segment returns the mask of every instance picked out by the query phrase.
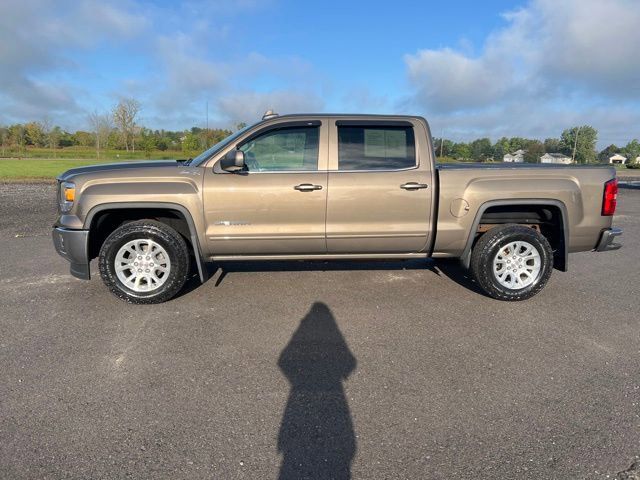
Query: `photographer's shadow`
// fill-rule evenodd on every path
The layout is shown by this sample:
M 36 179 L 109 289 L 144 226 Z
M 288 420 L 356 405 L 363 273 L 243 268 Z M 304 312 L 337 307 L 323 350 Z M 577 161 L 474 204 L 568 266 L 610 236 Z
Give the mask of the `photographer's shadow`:
M 323 303 L 316 302 L 303 319 L 279 358 L 278 365 L 291 384 L 291 389 L 283 417 L 278 437 L 278 450 L 283 456 L 279 479 L 349 479 L 352 460 L 356 451 L 356 442 L 354 428 L 342 383 L 356 368 L 356 360 L 345 341 L 329 308 Z

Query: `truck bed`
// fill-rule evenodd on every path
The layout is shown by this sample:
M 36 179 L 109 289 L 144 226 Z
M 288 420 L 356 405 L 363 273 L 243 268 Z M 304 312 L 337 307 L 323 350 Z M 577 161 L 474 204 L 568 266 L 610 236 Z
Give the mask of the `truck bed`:
M 437 164 L 436 169 L 439 203 L 437 218 L 435 225 L 436 233 L 432 255 L 439 257 L 463 257 L 482 223 L 483 215 L 502 206 L 539 205 L 556 209 L 562 218 L 567 252 L 585 251 L 594 249 L 603 230 L 611 227 L 612 217 L 601 215 L 604 183 L 616 177 L 614 167 L 603 165 L 503 164 L 462 163 L 458 164 Z

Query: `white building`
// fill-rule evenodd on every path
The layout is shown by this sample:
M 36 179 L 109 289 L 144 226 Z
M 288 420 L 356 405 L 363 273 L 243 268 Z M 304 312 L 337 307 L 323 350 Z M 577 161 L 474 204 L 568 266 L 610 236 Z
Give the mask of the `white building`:
M 546 154 L 540 157 L 540 163 L 559 164 L 572 164 L 572 158 L 561 153 L 544 153 Z
M 609 163 L 612 164 L 625 164 L 627 160 L 627 158 L 619 154 L 615 154 L 610 157 L 609 158 Z
M 503 162 L 512 163 L 523 163 L 524 161 L 524 157 L 525 151 L 521 149 L 518 150 L 512 153 L 508 153 L 503 156 Z

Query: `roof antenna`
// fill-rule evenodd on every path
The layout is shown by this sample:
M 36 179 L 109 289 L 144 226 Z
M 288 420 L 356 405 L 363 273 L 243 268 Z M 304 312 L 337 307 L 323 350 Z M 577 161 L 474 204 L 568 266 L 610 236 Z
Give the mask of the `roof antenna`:
M 276 114 L 273 110 L 270 109 L 266 111 L 262 118 L 262 120 L 266 120 L 272 118 L 278 117 L 279 116 L 277 112 Z

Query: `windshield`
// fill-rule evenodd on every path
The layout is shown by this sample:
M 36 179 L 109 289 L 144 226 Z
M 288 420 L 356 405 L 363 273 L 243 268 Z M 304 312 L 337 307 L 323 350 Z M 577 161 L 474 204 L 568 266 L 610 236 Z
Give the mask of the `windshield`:
M 208 149 L 190 161 L 188 165 L 198 166 L 202 163 L 208 159 L 218 151 L 226 146 L 255 125 L 249 125 L 240 130 L 225 138 Z

